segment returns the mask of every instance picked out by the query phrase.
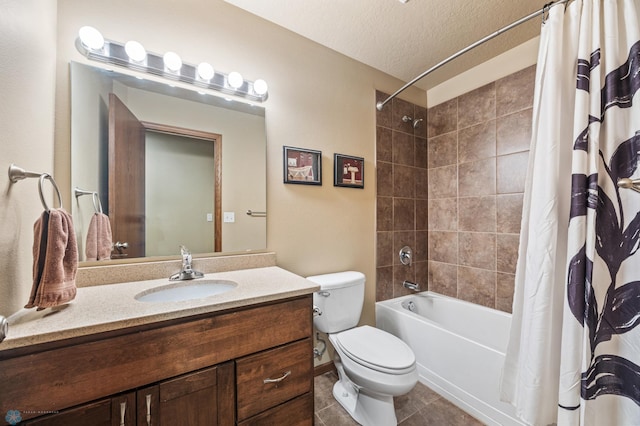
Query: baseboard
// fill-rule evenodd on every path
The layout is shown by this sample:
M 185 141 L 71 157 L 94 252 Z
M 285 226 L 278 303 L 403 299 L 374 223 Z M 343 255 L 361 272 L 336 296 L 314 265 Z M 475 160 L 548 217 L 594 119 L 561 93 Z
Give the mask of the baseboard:
M 330 371 L 336 371 L 335 364 L 331 361 L 328 362 L 314 367 L 314 377 L 324 374 Z

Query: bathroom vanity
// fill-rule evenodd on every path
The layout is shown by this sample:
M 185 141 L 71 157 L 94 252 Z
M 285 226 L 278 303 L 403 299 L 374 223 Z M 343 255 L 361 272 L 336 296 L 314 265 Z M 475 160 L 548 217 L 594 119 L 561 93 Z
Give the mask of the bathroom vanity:
M 134 300 L 131 296 L 167 282 L 163 280 L 128 283 L 117 290 L 123 304 L 131 303 L 137 314 L 126 314 L 126 308 L 110 313 L 109 291 L 116 291 L 113 285 L 79 289 L 79 295 L 69 308 L 36 318 L 31 312 L 12 320 L 17 324 L 9 329 L 24 334 L 0 344 L 0 411 L 18 410 L 25 425 L 242 425 L 265 424 L 313 425 L 312 294 L 318 287 L 309 281 L 276 267 L 271 267 L 206 275 L 238 282 L 238 288 L 223 294 L 195 301 L 146 303 Z M 74 318 L 90 324 L 51 334 L 42 329 L 53 329 Z M 34 326 L 42 331 L 38 336 L 29 332 Z M 94 320 L 76 318 L 79 315 L 94 316 Z M 87 308 L 90 298 L 96 306 Z

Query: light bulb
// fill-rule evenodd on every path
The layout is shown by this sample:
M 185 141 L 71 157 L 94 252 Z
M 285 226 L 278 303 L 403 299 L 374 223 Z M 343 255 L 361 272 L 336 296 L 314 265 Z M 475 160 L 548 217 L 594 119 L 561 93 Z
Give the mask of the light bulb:
M 104 44 L 104 39 L 102 35 L 98 30 L 93 27 L 89 26 L 84 26 L 79 29 L 78 35 L 83 46 L 91 50 L 99 50 L 103 48 Z
M 179 55 L 174 52 L 169 51 L 164 54 L 163 59 L 166 68 L 173 72 L 179 72 L 182 66 L 182 61 Z
M 256 94 L 261 96 L 267 93 L 268 89 L 268 87 L 266 81 L 262 79 L 257 79 L 253 84 L 253 89 Z
M 125 45 L 125 51 L 131 60 L 137 62 L 141 62 L 145 60 L 146 56 L 146 51 L 143 46 L 139 42 L 135 41 L 128 41 Z
M 243 85 L 244 81 L 242 75 L 239 73 L 234 71 L 230 73 L 229 73 L 228 77 L 227 77 L 229 85 L 234 88 L 237 89 L 241 87 Z
M 197 66 L 197 76 L 201 79 L 207 81 L 209 81 L 214 77 L 215 73 L 213 68 L 209 63 L 203 62 Z

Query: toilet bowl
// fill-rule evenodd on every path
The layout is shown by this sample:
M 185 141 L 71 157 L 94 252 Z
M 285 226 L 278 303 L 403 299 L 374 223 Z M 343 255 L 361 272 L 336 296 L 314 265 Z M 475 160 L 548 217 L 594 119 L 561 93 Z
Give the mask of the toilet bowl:
M 321 289 L 314 294 L 314 305 L 318 306 L 322 314 L 314 318 L 314 324 L 319 331 L 327 333 L 335 351 L 334 361 L 339 377 L 333 388 L 333 396 L 357 422 L 366 426 L 384 426 L 397 424 L 393 401 L 393 397 L 408 393 L 417 384 L 418 376 L 414 355 L 410 347 L 398 338 L 382 330 L 367 325 L 356 327 L 359 320 L 364 299 L 365 276 L 358 272 L 345 272 L 313 276 L 306 278 L 320 285 Z

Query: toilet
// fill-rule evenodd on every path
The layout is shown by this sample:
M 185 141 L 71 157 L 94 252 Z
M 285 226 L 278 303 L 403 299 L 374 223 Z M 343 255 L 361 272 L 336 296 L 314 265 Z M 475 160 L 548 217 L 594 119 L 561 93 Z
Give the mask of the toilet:
M 321 314 L 314 317 L 314 325 L 318 331 L 327 333 L 335 351 L 334 361 L 339 377 L 333 388 L 333 396 L 357 422 L 365 426 L 378 426 L 397 425 L 394 407 L 393 397 L 408 393 L 416 384 L 418 380 L 415 357 L 410 347 L 400 339 L 382 330 L 367 325 L 357 327 L 363 306 L 364 298 L 365 275 L 359 272 L 349 271 L 307 277 L 307 279 L 319 285 L 321 289 L 313 295 L 314 305 L 320 309 Z

